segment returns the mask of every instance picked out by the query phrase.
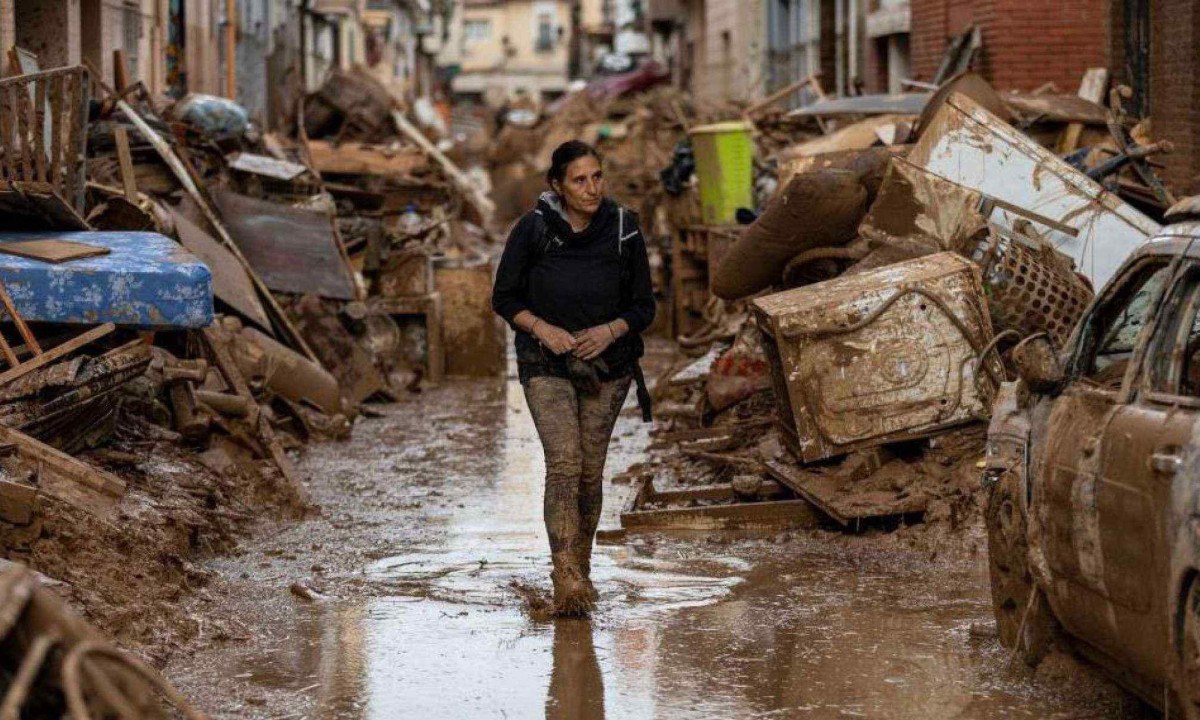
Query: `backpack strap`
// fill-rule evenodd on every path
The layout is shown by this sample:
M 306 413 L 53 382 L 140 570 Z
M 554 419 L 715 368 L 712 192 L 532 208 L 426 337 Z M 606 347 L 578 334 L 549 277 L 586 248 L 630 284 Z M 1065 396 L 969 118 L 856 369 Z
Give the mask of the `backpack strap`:
M 550 231 L 549 226 L 540 209 L 535 209 L 533 213 L 535 217 L 535 228 L 537 235 L 537 239 L 535 247 L 535 261 L 539 260 L 548 253 L 550 246 L 554 239 Z
M 623 259 L 627 256 L 627 242 L 638 235 L 640 231 L 635 223 L 633 230 L 627 234 L 625 231 L 625 221 L 627 213 L 626 209 L 622 206 L 618 206 L 618 231 L 617 236 L 619 257 Z

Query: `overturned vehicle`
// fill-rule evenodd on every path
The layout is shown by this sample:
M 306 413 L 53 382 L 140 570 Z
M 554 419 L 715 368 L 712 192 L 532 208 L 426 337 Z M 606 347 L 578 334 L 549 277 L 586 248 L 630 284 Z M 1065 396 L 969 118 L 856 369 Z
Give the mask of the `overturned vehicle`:
M 1200 201 L 1182 200 L 1168 215 L 1169 225 L 1125 262 L 1084 314 L 1064 348 L 1056 348 L 1046 335 L 1029 337 L 1012 351 L 1020 379 L 1001 387 L 989 429 L 985 481 L 989 488 L 987 519 L 992 596 L 1001 640 L 1030 664 L 1036 664 L 1056 640 L 1064 642 L 1112 672 L 1116 678 L 1152 704 L 1177 703 L 1185 718 L 1200 718 Z

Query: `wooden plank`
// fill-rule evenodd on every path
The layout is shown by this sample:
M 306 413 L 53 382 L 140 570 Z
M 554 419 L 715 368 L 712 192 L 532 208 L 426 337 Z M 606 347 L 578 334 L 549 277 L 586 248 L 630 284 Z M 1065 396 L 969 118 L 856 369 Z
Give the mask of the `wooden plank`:
M 36 508 L 37 489 L 31 486 L 0 479 L 0 518 L 7 522 L 18 525 L 25 525 L 32 521 L 34 512 Z
M 3 334 L 0 334 L 0 350 L 10 367 L 17 367 L 19 364 L 19 360 L 15 352 Z
M 734 455 L 728 455 L 710 452 L 706 452 L 697 450 L 685 450 L 681 449 L 680 452 L 683 456 L 693 459 L 702 460 L 721 465 L 757 468 L 761 466 L 761 461 L 751 458 Z
M 915 495 L 903 498 L 876 490 L 867 490 L 855 493 L 852 487 L 857 483 L 843 475 L 835 474 L 818 475 L 798 472 L 793 468 L 777 462 L 770 461 L 763 464 L 769 474 L 843 526 L 850 527 L 867 520 L 924 513 L 928 499 L 923 495 Z
M 621 514 L 621 526 L 628 530 L 644 529 L 705 530 L 788 525 L 818 527 L 819 519 L 811 504 L 804 500 L 779 500 L 759 502 L 747 502 L 697 507 L 637 511 Z
M 29 181 L 34 181 L 31 147 L 29 135 L 31 128 L 28 122 L 28 111 L 29 101 L 26 93 L 22 87 L 14 87 L 15 96 L 13 109 L 14 115 L 14 126 L 17 130 L 21 149 L 21 157 L 22 179 Z
M 111 249 L 106 247 L 77 242 L 51 238 L 45 239 L 0 243 L 0 254 L 6 254 L 56 264 L 82 258 L 101 256 L 111 254 Z
M 66 152 L 66 173 L 62 193 L 64 197 L 78 208 L 82 208 L 85 183 L 86 134 L 85 129 L 87 118 L 88 94 L 83 75 L 78 74 L 67 75 L 69 79 L 68 107 L 70 112 L 67 130 L 68 136 Z
M 815 80 L 814 75 L 810 75 L 800 80 L 792 83 L 784 87 L 760 101 L 755 103 L 743 111 L 743 115 L 747 120 L 762 110 L 770 106 L 805 87 Z
M 186 200 L 178 207 L 168 209 L 174 223 L 176 233 L 181 244 L 205 263 L 211 269 L 214 295 L 239 313 L 265 330 L 271 330 L 271 321 L 259 298 L 252 281 L 244 267 L 231 252 L 185 214 L 182 207 Z
M 397 176 L 407 177 L 428 164 L 426 156 L 415 148 L 393 149 L 386 146 L 361 143 L 346 143 L 336 146 L 328 141 L 310 140 L 308 144 L 313 166 L 321 173 L 341 175 L 369 175 L 385 177 Z
M 113 52 L 113 73 L 115 90 L 119 93 L 129 86 L 129 73 L 124 50 L 116 48 Z
M 1107 68 L 1099 67 L 1086 69 L 1078 93 L 1079 97 L 1099 104 L 1103 102 L 1108 83 L 1109 75 Z M 1084 127 L 1083 123 L 1075 122 L 1068 125 L 1061 135 L 1056 152 L 1060 155 L 1068 154 L 1076 150 Z
M 14 429 L 0 426 L 0 443 L 15 445 L 20 456 L 36 464 L 38 468 L 38 489 L 46 494 L 72 504 L 103 518 L 111 518 L 126 490 L 126 484 L 115 476 L 81 461 Z
M 65 342 L 38 355 L 23 363 L 0 374 L 0 385 L 13 381 L 40 367 L 44 366 L 69 354 L 82 347 L 114 331 L 116 326 L 112 323 L 106 323 L 89 330 Z
M 728 437 L 743 432 L 756 430 L 773 425 L 775 421 L 772 417 L 764 419 L 711 427 L 680 430 L 657 433 L 652 433 L 652 438 L 655 442 L 670 443 L 713 439 Z
M 47 159 L 46 155 L 49 139 L 46 135 L 47 128 L 53 126 L 53 118 L 48 116 L 40 118 L 39 113 L 43 114 L 47 113 L 47 80 L 35 80 L 35 98 L 30 110 L 30 125 L 36 129 L 35 134 L 36 141 L 34 150 L 36 179 L 40 181 L 50 180 L 47 175 Z
M 12 95 L 9 87 L 1 87 L 0 92 L 0 132 L 3 136 L 0 140 L 0 149 L 3 149 L 4 156 L 3 161 L 3 170 L 5 178 L 10 180 L 17 180 L 14 147 L 14 136 L 11 124 L 11 116 L 8 110 Z
M 39 355 L 43 352 L 42 348 L 15 306 L 4 284 L 0 281 L 0 303 L 8 313 L 30 352 L 35 355 Z
M 63 116 L 63 88 L 65 76 L 59 75 L 48 80 L 50 93 L 50 105 L 49 110 L 51 117 L 50 127 L 51 135 L 49 154 L 50 154 L 50 164 L 48 180 L 51 184 L 58 187 L 62 180 L 61 174 L 64 164 L 62 155 L 63 147 L 62 135 L 63 125 L 60 120 Z
M 114 138 L 118 156 L 120 173 L 124 194 L 131 203 L 138 203 L 138 193 L 127 131 L 124 126 L 117 126 L 114 130 Z

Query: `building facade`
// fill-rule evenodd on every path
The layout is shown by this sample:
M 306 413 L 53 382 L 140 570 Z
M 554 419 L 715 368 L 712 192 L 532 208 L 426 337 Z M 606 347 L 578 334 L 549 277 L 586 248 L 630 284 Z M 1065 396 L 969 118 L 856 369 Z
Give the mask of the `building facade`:
M 178 97 L 191 92 L 235 97 L 261 124 L 272 126 L 291 111 L 301 93 L 318 87 L 331 69 L 363 65 L 401 96 L 426 96 L 433 88 L 434 60 L 421 41 L 435 27 L 434 14 L 446 0 L 0 0 L 0 50 L 16 46 L 35 54 L 42 69 L 85 63 L 93 68 L 102 84 L 115 85 L 113 51 L 122 51 L 130 80 L 143 82 L 150 92 Z
M 572 4 L 566 0 L 462 0 L 455 4 L 446 39 L 437 53 L 438 64 L 450 78 L 450 87 L 456 98 L 498 106 L 518 95 L 526 94 L 543 101 L 553 99 L 565 93 L 570 79 Z

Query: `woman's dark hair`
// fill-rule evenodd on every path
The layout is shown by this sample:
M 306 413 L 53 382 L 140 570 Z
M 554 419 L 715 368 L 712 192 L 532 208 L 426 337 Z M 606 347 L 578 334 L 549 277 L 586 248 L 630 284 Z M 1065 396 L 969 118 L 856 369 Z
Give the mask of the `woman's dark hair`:
M 601 157 L 596 149 L 590 145 L 578 140 L 572 140 L 563 143 L 556 148 L 552 154 L 550 167 L 547 172 L 546 178 L 548 183 L 560 182 L 564 180 L 567 167 L 574 161 L 582 157 L 591 156 L 601 162 Z

